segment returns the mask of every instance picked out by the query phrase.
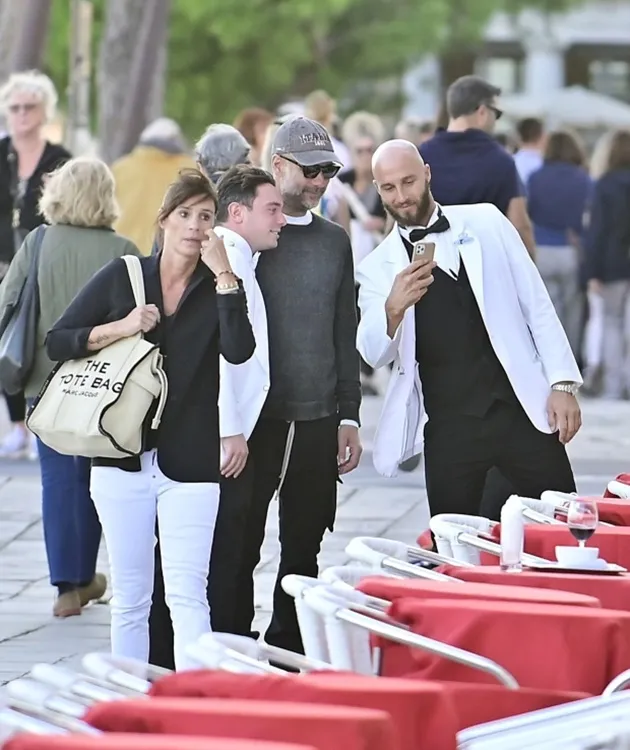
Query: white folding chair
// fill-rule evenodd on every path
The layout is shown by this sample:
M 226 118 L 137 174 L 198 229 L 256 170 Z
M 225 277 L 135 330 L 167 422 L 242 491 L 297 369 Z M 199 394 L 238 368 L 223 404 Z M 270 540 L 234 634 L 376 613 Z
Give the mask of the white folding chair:
M 84 656 L 82 660 L 82 666 L 92 680 L 123 694 L 135 695 L 148 693 L 152 683 L 172 673 L 172 670 L 152 665 L 137 659 L 115 656 L 107 653 L 93 652 Z
M 557 491 L 544 491 L 541 496 L 541 501 L 554 505 L 554 515 L 561 517 L 560 523 L 566 523 L 568 512 L 568 503 L 578 497 L 578 493 L 564 493 Z M 610 527 L 614 527 L 611 523 L 600 521 L 600 525 Z M 626 487 L 630 491 L 630 487 L 617 483 L 622 487 Z
M 451 556 L 456 559 L 458 566 L 464 563 L 476 565 L 480 565 L 480 550 L 500 557 L 501 551 L 500 544 L 490 539 L 491 534 L 497 523 L 482 517 L 459 514 L 439 514 L 430 519 L 430 527 L 435 537 L 438 550 L 441 554 Z M 524 553 L 522 559 L 524 563 L 533 564 L 548 563 L 548 560 Z
M 332 664 L 338 668 L 371 675 L 377 673 L 370 644 L 370 635 L 377 635 L 394 642 L 423 650 L 482 671 L 493 676 L 499 682 L 509 688 L 518 688 L 518 684 L 512 675 L 492 660 L 411 632 L 408 628 L 378 613 L 366 614 L 353 602 L 343 598 L 339 591 L 322 585 L 304 591 L 304 601 L 323 619 Z
M 519 496 L 510 496 L 517 497 L 523 507 L 523 515 L 526 520 L 539 524 L 554 525 L 563 525 L 563 521 L 555 519 L 556 511 L 556 504 L 552 501 Z
M 31 716 L 13 708 L 0 706 L 0 747 L 3 747 L 5 742 L 15 735 L 25 733 L 29 734 L 48 735 L 65 735 L 70 734 L 69 730 L 49 721 Z
M 22 714 L 39 721 L 40 725 L 32 724 L 34 730 L 42 729 L 41 733 L 46 733 L 41 724 L 49 724 L 61 730 L 72 733 L 100 735 L 102 733 L 82 721 L 88 705 L 69 696 L 59 695 L 56 689 L 32 679 L 22 678 L 10 682 L 5 686 L 7 710 L 10 710 L 0 718 L 0 722 L 14 726 L 16 722 L 21 721 Z M 27 726 L 24 731 L 29 731 Z
M 422 567 L 412 563 L 424 561 L 439 564 L 462 564 L 457 560 L 448 556 L 409 546 L 405 543 L 393 540 L 369 537 L 356 537 L 350 541 L 345 551 L 350 558 L 384 574 L 405 578 L 419 578 L 449 582 L 458 580 L 433 570 Z
M 385 614 L 391 604 L 389 601 L 364 594 L 355 589 L 366 576 L 374 575 L 374 571 L 365 567 L 353 565 L 347 566 L 332 566 L 321 572 L 319 580 L 328 585 L 334 590 L 338 591 L 358 604 L 367 606 Z
M 318 579 L 294 574 L 290 574 L 283 577 L 281 584 L 284 591 L 293 598 L 304 650 L 307 657 L 320 661 L 330 663 L 325 631 L 321 620 L 304 602 L 304 592 L 310 588 L 322 584 Z
M 101 702 L 121 699 L 127 697 L 136 697 L 146 694 L 150 687 L 150 683 L 145 682 L 142 689 L 131 690 L 109 681 L 103 676 L 94 676 L 77 672 L 60 666 L 43 663 L 33 665 L 30 671 L 30 678 L 54 689 L 59 693 L 64 693 L 76 700 L 81 700 L 87 703 Z M 88 654 L 82 660 L 88 664 L 98 659 L 108 660 L 109 655 L 99 654 Z
M 604 728 L 603 741 L 616 741 L 615 732 L 625 740 L 630 724 L 630 694 L 620 694 L 613 696 L 588 698 L 468 728 L 459 732 L 457 738 L 458 750 L 496 750 L 538 748 L 545 743 L 548 748 L 564 747 L 561 743 L 569 739 L 583 742 L 573 746 L 581 749 L 615 747 L 615 745 L 593 744 L 595 740 L 602 743 L 602 736 L 598 740 L 597 733 Z M 606 738 L 605 732 L 613 736 Z
M 284 670 L 273 666 L 270 662 L 302 672 L 329 670 L 333 668 L 329 663 L 318 661 L 287 650 L 265 644 L 244 636 L 222 633 L 208 633 L 201 636 L 196 643 L 188 647 L 187 651 L 190 657 L 199 662 L 202 666 L 213 669 L 224 669 L 228 671 L 285 674 Z
M 630 499 L 630 485 L 619 481 L 615 479 L 609 482 L 607 486 L 608 491 L 615 496 L 620 499 Z

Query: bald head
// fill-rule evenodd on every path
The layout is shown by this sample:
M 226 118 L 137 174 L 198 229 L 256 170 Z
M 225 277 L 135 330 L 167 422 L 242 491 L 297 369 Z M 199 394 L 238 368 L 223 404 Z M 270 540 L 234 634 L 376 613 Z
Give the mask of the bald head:
M 384 142 L 375 152 L 372 161 L 373 178 L 385 208 L 401 226 L 413 226 L 426 225 L 422 222 L 430 217 L 434 204 L 429 188 L 430 178 L 430 169 L 424 162 L 416 146 L 407 140 L 395 139 Z
M 393 139 L 384 142 L 377 148 L 372 157 L 372 168 L 374 173 L 378 170 L 380 163 L 387 164 L 394 160 L 409 160 L 423 167 L 424 162 L 417 147 L 409 141 L 404 139 Z

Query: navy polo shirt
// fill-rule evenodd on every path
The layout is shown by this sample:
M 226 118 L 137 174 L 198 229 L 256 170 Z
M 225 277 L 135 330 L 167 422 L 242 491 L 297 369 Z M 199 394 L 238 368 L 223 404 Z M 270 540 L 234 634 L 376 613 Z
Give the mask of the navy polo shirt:
M 436 201 L 443 205 L 486 203 L 494 204 L 505 216 L 512 198 L 524 196 L 525 191 L 512 156 L 489 135 L 479 129 L 469 129 L 462 132 L 439 131 L 430 139 L 421 145 L 419 150 L 424 160 L 431 167 L 431 191 Z

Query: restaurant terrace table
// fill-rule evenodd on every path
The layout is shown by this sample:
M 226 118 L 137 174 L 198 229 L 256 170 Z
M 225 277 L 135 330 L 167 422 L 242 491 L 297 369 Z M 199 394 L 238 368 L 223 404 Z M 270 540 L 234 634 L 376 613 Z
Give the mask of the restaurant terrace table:
M 391 679 L 375 679 L 370 676 L 344 672 L 327 672 L 287 675 L 238 674 L 211 670 L 180 672 L 168 676 L 153 684 L 151 695 L 161 697 L 196 697 L 322 704 L 383 710 L 391 717 L 402 750 L 416 750 L 421 747 L 436 750 L 456 750 L 456 733 L 461 726 L 456 708 L 448 690 L 438 683 L 415 680 Z M 467 709 L 474 715 L 475 698 Z
M 50 736 L 44 735 L 21 734 L 7 741 L 3 746 L 3 750 L 314 750 L 313 746 L 250 740 L 236 740 L 220 738 L 175 736 L 142 734 L 108 734 L 103 736 L 63 735 Z
M 101 703 L 90 708 L 83 720 L 101 731 L 161 734 L 172 734 L 269 740 L 279 742 L 298 743 L 305 740 L 317 750 L 401 750 L 391 717 L 385 711 L 332 705 L 228 699 L 184 698 L 166 698 L 154 697 L 150 700 L 142 699 L 124 700 Z
M 530 603 L 596 607 L 603 606 L 595 596 L 549 589 L 517 586 L 511 586 L 512 576 L 507 576 L 500 581 L 495 581 L 470 583 L 464 586 L 438 581 L 422 579 L 399 579 L 382 576 L 366 576 L 357 587 L 358 590 L 370 596 L 392 601 L 402 598 L 435 599 L 441 598 L 470 599 L 479 599 L 491 601 L 511 601 L 526 604 Z M 471 570 L 483 569 L 483 566 L 477 566 Z M 439 570 L 449 569 L 447 565 Z
M 550 690 L 578 691 L 595 695 L 600 694 L 611 680 L 630 666 L 630 614 L 615 610 L 606 610 L 593 607 L 450 598 L 434 599 L 409 598 L 396 599 L 389 609 L 389 614 L 414 632 L 489 658 L 508 670 L 521 686 Z M 411 649 L 379 638 L 378 644 L 382 650 L 382 673 L 391 676 L 406 676 L 411 673 L 429 680 L 496 683 L 495 679 L 485 673 L 433 655 L 418 649 Z

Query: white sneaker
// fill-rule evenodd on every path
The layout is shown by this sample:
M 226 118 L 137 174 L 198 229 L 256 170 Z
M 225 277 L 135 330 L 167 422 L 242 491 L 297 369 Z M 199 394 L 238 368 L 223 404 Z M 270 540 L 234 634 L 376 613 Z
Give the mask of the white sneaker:
M 0 444 L 0 456 L 6 457 L 10 457 L 24 454 L 28 446 L 28 436 L 23 427 L 15 425 Z

